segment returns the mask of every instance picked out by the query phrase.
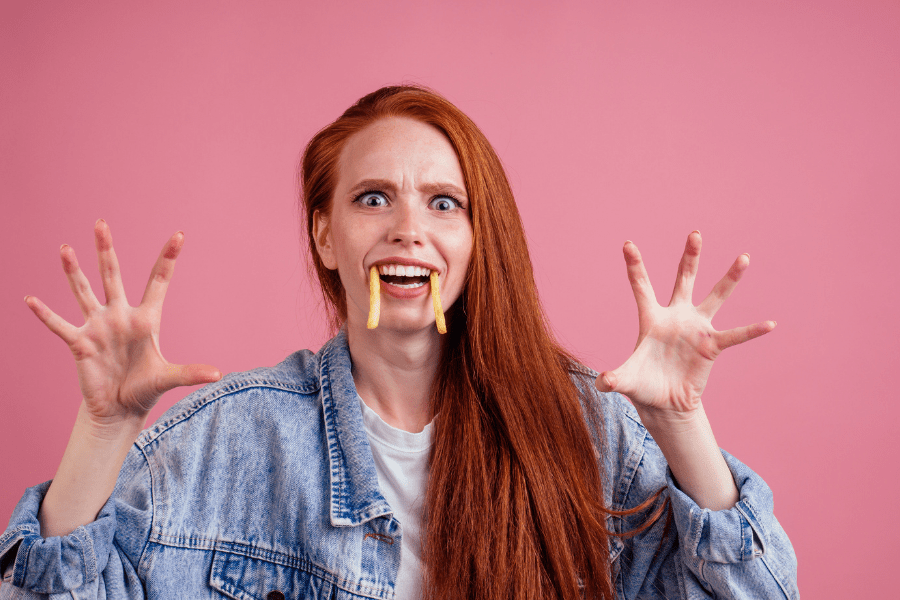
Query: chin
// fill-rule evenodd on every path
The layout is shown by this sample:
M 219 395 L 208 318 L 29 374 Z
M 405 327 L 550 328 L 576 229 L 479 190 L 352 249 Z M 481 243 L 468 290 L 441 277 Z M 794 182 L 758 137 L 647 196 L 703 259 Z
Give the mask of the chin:
M 406 335 L 418 335 L 431 330 L 437 335 L 437 328 L 433 321 L 429 323 L 415 322 L 404 322 L 399 322 L 387 324 L 383 322 L 379 324 L 378 330 L 384 329 L 384 330 Z

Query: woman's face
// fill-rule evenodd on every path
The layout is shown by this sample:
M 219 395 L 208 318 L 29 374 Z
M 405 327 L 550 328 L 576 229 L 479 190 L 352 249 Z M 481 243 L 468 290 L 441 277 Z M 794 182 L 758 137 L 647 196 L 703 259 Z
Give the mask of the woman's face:
M 473 234 L 462 170 L 454 150 L 446 136 L 433 126 L 408 118 L 392 117 L 379 120 L 348 138 L 338 161 L 338 179 L 328 217 L 317 212 L 314 218 L 314 237 L 319 254 L 328 269 L 337 269 L 346 294 L 348 324 L 351 328 L 364 327 L 369 312 L 369 270 L 374 265 L 379 268 L 381 283 L 381 314 L 379 328 L 412 332 L 435 326 L 430 294 L 429 275 L 432 270 L 438 273 L 443 306 L 446 311 L 461 295 L 472 250 Z

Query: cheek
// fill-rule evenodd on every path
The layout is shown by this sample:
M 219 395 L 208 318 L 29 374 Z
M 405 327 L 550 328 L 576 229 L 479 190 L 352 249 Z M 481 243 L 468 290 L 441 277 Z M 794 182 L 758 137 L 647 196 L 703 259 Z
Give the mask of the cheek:
M 473 252 L 474 244 L 474 238 L 472 229 L 470 224 L 467 224 L 457 248 L 457 254 L 464 265 L 464 272 L 468 270 L 468 266 Z
M 344 226 L 335 228 L 333 237 L 334 241 L 335 255 L 338 259 L 339 263 L 339 270 L 349 269 L 353 261 L 360 258 L 360 248 L 362 245 L 362 231 L 357 228 L 350 227 Z
M 460 231 L 453 245 L 448 250 L 453 258 L 454 283 L 461 289 L 464 283 L 471 259 L 474 242 L 472 234 L 471 227 L 467 227 Z

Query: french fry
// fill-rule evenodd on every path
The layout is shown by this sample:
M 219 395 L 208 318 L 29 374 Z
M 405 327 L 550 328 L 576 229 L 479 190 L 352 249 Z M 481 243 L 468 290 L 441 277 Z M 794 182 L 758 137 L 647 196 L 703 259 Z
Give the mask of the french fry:
M 379 325 L 380 311 L 380 279 L 377 266 L 373 265 L 370 270 L 370 307 L 367 325 L 367 329 L 374 329 Z
M 447 331 L 445 317 L 443 311 L 440 297 L 438 273 L 435 271 L 431 271 L 430 278 L 431 293 L 437 328 L 440 334 L 445 334 Z

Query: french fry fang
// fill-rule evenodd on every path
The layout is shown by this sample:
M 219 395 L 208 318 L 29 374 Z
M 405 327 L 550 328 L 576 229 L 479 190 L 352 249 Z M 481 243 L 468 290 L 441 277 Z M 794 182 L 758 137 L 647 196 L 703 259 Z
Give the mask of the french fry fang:
M 373 265 L 370 270 L 370 307 L 367 325 L 367 329 L 374 329 L 379 325 L 380 311 L 380 279 L 377 266 Z
M 430 278 L 431 293 L 437 328 L 440 334 L 445 334 L 447 331 L 445 317 L 443 311 L 440 297 L 438 273 L 435 271 L 431 271 Z

